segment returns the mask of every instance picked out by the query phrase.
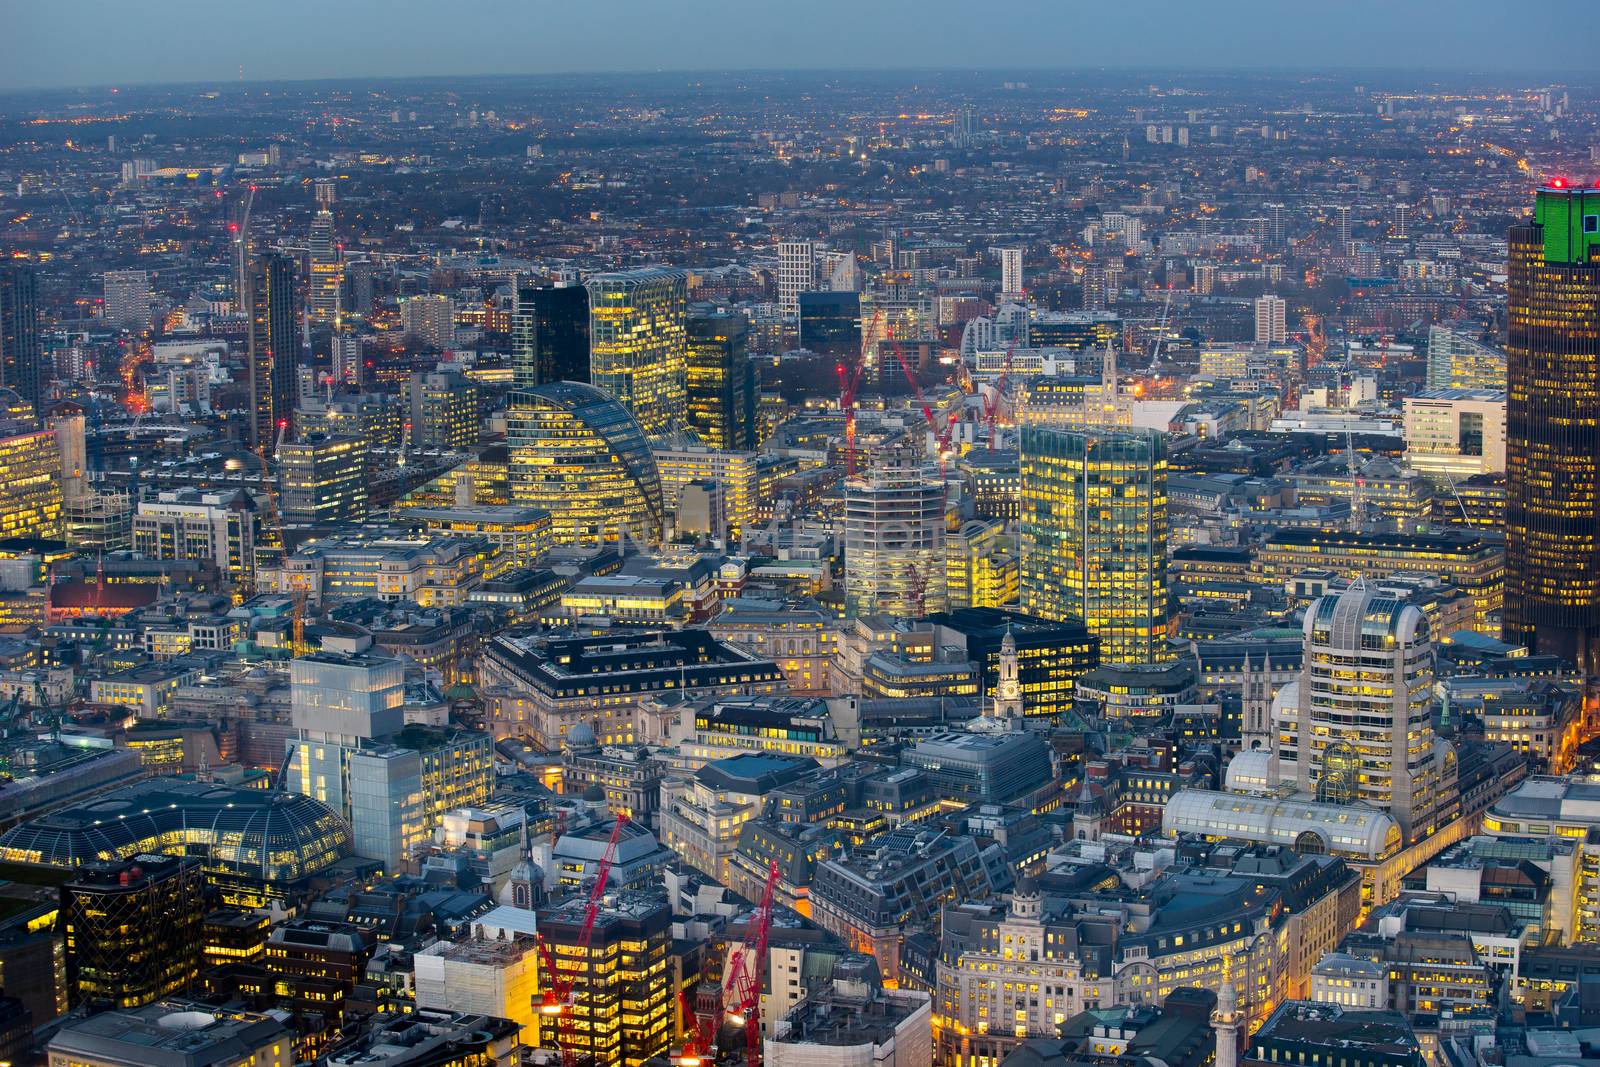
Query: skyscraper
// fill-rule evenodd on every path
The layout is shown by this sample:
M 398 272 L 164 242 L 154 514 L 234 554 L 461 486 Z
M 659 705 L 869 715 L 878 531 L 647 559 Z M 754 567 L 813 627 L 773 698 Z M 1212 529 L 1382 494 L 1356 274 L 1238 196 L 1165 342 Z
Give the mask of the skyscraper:
M 368 497 L 367 482 L 368 443 L 362 439 L 311 434 L 300 440 L 286 443 L 278 452 L 279 470 L 282 483 L 281 515 L 285 523 L 320 525 L 361 522 L 366 518 Z
M 21 397 L 38 407 L 44 377 L 41 341 L 38 326 L 37 277 L 32 267 L 24 264 L 0 265 L 0 386 L 14 390 Z
M 690 315 L 687 320 L 687 404 L 688 426 L 696 431 L 704 443 L 716 449 L 749 450 L 756 448 L 757 411 L 759 394 L 756 368 L 749 358 L 747 345 L 748 321 L 742 314 L 722 312 Z
M 1001 268 L 1001 285 L 1000 290 L 1002 298 L 1019 298 L 1023 293 L 1023 250 L 1020 246 L 997 249 Z
M 882 613 L 915 618 L 946 610 L 948 604 L 945 547 L 946 521 L 946 489 L 943 481 L 927 472 L 916 461 L 895 457 L 845 482 L 844 511 L 845 599 L 847 614 L 854 616 Z
M 341 251 L 334 241 L 332 211 L 324 207 L 316 213 L 310 230 L 309 247 L 309 261 L 310 277 L 307 300 L 307 317 L 314 324 L 337 325 L 342 315 L 344 278 Z M 322 187 L 319 183 L 319 198 Z
M 835 359 L 857 360 L 861 353 L 861 310 L 859 293 L 851 291 L 807 292 L 799 294 L 799 346 L 808 350 Z
M 590 312 L 590 383 L 616 397 L 632 414 L 647 437 L 660 435 L 683 423 L 686 413 L 686 344 L 687 278 L 682 271 L 655 267 L 591 276 L 586 282 Z
M 150 282 L 148 272 L 141 270 L 107 271 L 103 278 L 103 318 L 112 326 L 138 332 L 150 327 Z
M 73 1002 L 120 1008 L 134 1008 L 182 991 L 196 978 L 201 960 L 201 923 L 206 910 L 206 879 L 198 859 L 144 853 L 117 865 L 86 866 L 78 877 L 62 886 L 59 925 L 65 942 L 69 992 Z
M 1434 648 L 1423 610 L 1395 597 L 1359 586 L 1318 599 L 1305 615 L 1303 664 L 1299 681 L 1281 692 L 1275 706 L 1275 734 L 1282 777 L 1327 803 L 1365 803 L 1391 814 L 1410 845 L 1434 832 L 1456 796 L 1454 751 L 1435 737 L 1432 724 Z
M 1102 659 L 1109 663 L 1148 663 L 1171 658 L 1166 639 L 1167 456 L 1163 437 L 1149 430 L 1060 429 L 1026 424 L 1020 431 L 1020 603 L 1025 613 L 1051 619 L 1080 618 L 1101 641 Z
M 1282 343 L 1287 339 L 1286 301 L 1280 297 L 1268 294 L 1257 298 L 1254 303 L 1255 327 L 1255 340 L 1259 343 Z
M 451 298 L 442 294 L 427 294 L 410 297 L 401 301 L 400 306 L 403 328 L 406 334 L 414 336 L 431 347 L 442 350 L 449 348 L 454 342 L 455 306 Z
M 590 326 L 588 289 L 581 286 L 543 286 L 519 284 L 516 288 L 511 330 L 515 387 L 526 390 L 555 381 L 589 382 L 590 378 Z
M 252 263 L 249 279 L 251 318 L 248 346 L 252 424 L 250 445 L 258 450 L 272 450 L 280 428 L 292 435 L 299 330 L 296 309 L 294 260 L 284 255 L 267 254 Z
M 779 268 L 777 285 L 779 310 L 786 315 L 796 314 L 798 310 L 798 296 L 800 292 L 814 291 L 817 287 L 817 248 L 814 242 L 807 240 L 785 240 L 778 243 Z
M 541 508 L 552 514 L 552 541 L 559 545 L 594 544 L 627 536 L 646 542 L 660 538 L 663 522 L 662 490 L 658 469 L 640 425 L 618 401 L 591 385 L 559 381 L 530 390 L 514 390 L 508 409 L 511 503 Z
M 1590 678 L 1600 674 L 1600 426 L 1600 189 L 1572 189 L 1561 185 L 1538 190 L 1533 220 L 1512 227 L 1509 233 L 1506 451 L 1506 563 L 1504 629 L 1507 639 L 1564 657 Z
M 442 362 L 433 372 L 413 372 L 408 385 L 411 431 L 409 443 L 414 447 L 445 450 L 463 450 L 477 441 L 479 428 L 479 393 L 476 383 L 458 367 Z

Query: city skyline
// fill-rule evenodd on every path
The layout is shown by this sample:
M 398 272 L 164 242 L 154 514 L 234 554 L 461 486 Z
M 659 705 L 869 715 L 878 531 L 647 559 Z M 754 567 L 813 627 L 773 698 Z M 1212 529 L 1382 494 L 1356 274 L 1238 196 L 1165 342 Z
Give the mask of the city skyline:
M 950 0 L 919 5 L 914 19 L 906 6 L 863 7 L 833 0 L 809 7 L 809 20 L 786 19 L 722 0 L 685 7 L 626 0 L 598 35 L 598 25 L 576 14 L 493 0 L 467 18 L 438 4 L 361 1 L 332 9 L 300 0 L 268 9 L 243 4 L 200 20 L 176 11 L 92 1 L 58 5 L 10 6 L 14 42 L 0 80 L 0 93 L 93 86 L 562 74 L 861 71 L 1162 71 L 1519 72 L 1535 70 L 1552 59 L 1548 45 L 1525 33 L 1517 11 L 1491 0 L 1466 0 L 1443 11 L 1429 4 L 1394 5 L 1365 0 L 1299 13 L 1267 0 L 1236 0 L 1204 5 L 1167 0 L 1135 10 L 1025 0 L 1009 9 L 1014 21 L 1033 27 L 1026 35 L 946 33 L 969 9 Z M 353 53 L 343 42 L 369 35 L 378 15 L 393 38 L 368 54 Z M 1562 68 L 1593 77 L 1593 54 L 1579 51 Z M 117 44 L 106 50 L 74 31 L 92 19 L 100 38 Z M 727 64 L 724 57 L 755 51 L 770 57 L 765 63 Z M 161 55 L 184 55 L 187 73 L 176 78 Z M 1553 7 L 1582 15 L 1581 0 L 1557 0 Z M 1433 46 L 1421 55 L 1408 42 L 1425 37 Z M 485 24 L 506 31 L 484 35 Z M 49 47 L 70 39 L 72 49 Z

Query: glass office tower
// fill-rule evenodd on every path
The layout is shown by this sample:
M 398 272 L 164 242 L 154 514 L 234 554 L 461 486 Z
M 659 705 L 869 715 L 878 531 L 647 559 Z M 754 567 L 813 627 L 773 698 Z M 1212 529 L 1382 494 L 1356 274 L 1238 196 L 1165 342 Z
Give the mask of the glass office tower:
M 530 388 L 556 381 L 588 382 L 590 375 L 589 291 L 581 286 L 551 286 L 517 285 L 511 325 L 514 380 L 517 388 Z
M 661 435 L 683 424 L 686 416 L 686 341 L 687 281 L 685 272 L 662 268 L 645 268 L 592 276 L 586 281 L 590 314 L 590 382 L 620 400 L 647 436 Z
M 759 391 L 756 370 L 748 355 L 748 321 L 742 314 L 719 313 L 690 315 L 687 321 L 687 363 L 686 394 L 688 426 L 697 432 L 703 444 L 722 450 L 751 450 L 757 447 L 757 412 Z
M 1020 500 L 1021 608 L 1024 613 L 1050 619 L 1079 618 L 1100 641 L 1102 661 L 1109 663 L 1149 663 L 1172 658 L 1167 642 L 1167 459 L 1163 437 L 1148 429 L 1074 430 L 1024 425 L 1020 445 Z
M 508 411 L 510 454 L 510 491 L 512 504 L 542 508 L 552 515 L 552 542 L 559 545 L 592 544 L 629 537 L 648 543 L 660 538 L 663 522 L 662 492 L 658 470 L 640 425 L 619 402 L 593 386 L 570 382 L 559 382 L 513 393 Z
M 1600 190 L 1553 187 L 1538 190 L 1533 218 L 1509 231 L 1506 447 L 1506 569 L 1503 619 L 1506 639 L 1566 658 L 1590 678 L 1600 674 L 1600 499 L 1597 495 L 1597 468 L 1600 464 Z

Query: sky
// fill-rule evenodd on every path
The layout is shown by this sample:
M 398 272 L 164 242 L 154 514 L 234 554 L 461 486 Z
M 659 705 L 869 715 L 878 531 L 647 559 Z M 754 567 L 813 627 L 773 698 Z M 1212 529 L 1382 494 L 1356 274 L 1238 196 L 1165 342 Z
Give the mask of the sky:
M 1542 0 L 1535 8 L 1506 0 L 869 0 L 204 0 L 0 0 L 0 90 L 218 81 L 683 70 L 910 69 L 1347 69 L 1549 73 L 1550 80 L 1592 80 L 1600 63 L 1600 25 L 1593 0 Z

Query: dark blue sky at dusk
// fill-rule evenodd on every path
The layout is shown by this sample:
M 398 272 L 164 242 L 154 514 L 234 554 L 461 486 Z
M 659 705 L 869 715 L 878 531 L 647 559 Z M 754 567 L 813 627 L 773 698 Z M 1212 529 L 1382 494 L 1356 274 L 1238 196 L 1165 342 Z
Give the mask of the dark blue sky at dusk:
M 684 70 L 931 69 L 1359 69 L 1540 73 L 1550 81 L 1589 80 L 1596 74 L 1600 46 L 1596 0 L 1542 0 L 1536 5 L 1499 0 L 1150 0 L 1136 3 L 1066 0 L 797 0 L 337 0 L 0 0 L 0 89 L 236 80 L 261 80 Z

